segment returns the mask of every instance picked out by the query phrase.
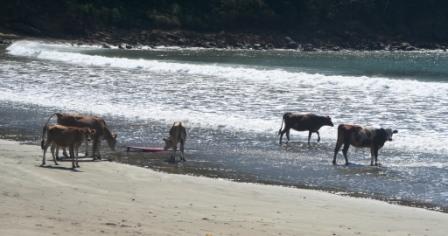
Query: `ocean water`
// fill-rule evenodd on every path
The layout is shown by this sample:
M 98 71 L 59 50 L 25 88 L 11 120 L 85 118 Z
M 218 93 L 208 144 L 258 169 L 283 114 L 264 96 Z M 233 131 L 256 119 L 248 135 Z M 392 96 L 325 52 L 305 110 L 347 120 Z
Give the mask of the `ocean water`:
M 443 210 L 448 208 L 448 53 L 441 51 L 390 52 L 381 51 L 367 52 L 351 51 L 329 52 L 304 52 L 284 50 L 261 51 L 166 48 L 134 50 L 104 49 L 94 46 L 79 46 L 63 43 L 24 40 L 16 42 L 4 49 L 0 49 L 0 130 L 6 137 L 19 136 L 36 143 L 40 138 L 40 131 L 48 116 L 57 111 L 85 113 L 104 116 L 111 129 L 119 135 L 118 153 L 107 153 L 116 160 L 178 173 L 195 173 L 241 180 L 321 189 L 432 207 Z M 349 161 L 354 164 L 344 167 L 342 154 L 339 154 L 337 167 L 331 164 L 337 131 L 337 124 L 348 123 L 397 129 L 399 133 L 379 151 L 380 167 L 370 167 L 370 150 L 349 148 Z M 279 145 L 277 133 L 280 127 L 282 114 L 287 111 L 311 112 L 332 117 L 335 127 L 322 127 L 321 142 L 317 143 L 314 135 L 311 146 L 307 146 L 307 132 L 291 132 L 292 141 L 287 145 Z M 166 163 L 164 154 L 135 156 L 124 151 L 127 145 L 161 146 L 170 126 L 175 121 L 182 121 L 188 129 L 186 153 L 187 163 Z

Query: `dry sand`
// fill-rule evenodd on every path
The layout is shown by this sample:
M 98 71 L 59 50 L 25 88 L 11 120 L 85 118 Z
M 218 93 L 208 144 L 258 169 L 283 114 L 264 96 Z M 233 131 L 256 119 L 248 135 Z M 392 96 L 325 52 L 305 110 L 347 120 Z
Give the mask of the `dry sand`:
M 448 214 L 415 208 L 393 205 L 380 201 L 339 196 L 324 192 L 254 184 L 237 183 L 226 180 L 160 173 L 147 169 L 111 162 L 82 162 L 80 171 L 71 171 L 69 162 L 61 162 L 59 167 L 55 167 L 52 161 L 47 162 L 50 167 L 44 168 L 39 166 L 41 162 L 41 148 L 33 145 L 21 145 L 16 142 L 0 140 L 0 235 L 156 235 L 315 235 L 442 235 L 448 235 Z

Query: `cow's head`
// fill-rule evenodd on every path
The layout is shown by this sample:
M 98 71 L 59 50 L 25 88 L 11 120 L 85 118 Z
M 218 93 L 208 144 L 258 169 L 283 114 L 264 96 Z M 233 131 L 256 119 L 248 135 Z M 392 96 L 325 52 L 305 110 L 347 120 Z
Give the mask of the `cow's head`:
M 169 138 L 165 138 L 163 139 L 165 143 L 164 149 L 165 151 L 169 149 L 170 148 L 172 148 L 175 144 L 172 138 L 170 136 Z
M 106 138 L 108 145 L 111 149 L 111 150 L 115 151 L 115 148 L 117 140 L 117 134 L 111 134 L 111 138 Z
M 324 120 L 325 121 L 325 125 L 327 125 L 333 127 L 334 125 L 330 117 L 328 116 L 326 116 Z
M 392 141 L 392 138 L 393 134 L 398 133 L 398 132 L 397 130 L 393 130 L 389 128 L 387 129 L 385 129 L 386 134 L 386 138 L 388 141 Z
M 87 127 L 84 131 L 84 133 L 86 136 L 87 141 L 91 141 L 95 135 L 96 134 L 96 130 L 88 128 Z

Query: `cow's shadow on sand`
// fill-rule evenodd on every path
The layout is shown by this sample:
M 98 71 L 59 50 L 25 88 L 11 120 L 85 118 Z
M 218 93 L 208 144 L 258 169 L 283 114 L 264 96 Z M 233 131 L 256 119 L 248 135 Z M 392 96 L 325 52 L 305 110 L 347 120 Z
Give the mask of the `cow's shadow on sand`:
M 56 165 L 54 164 L 52 159 L 48 160 L 47 161 L 47 162 L 51 162 L 51 164 L 41 165 L 36 165 L 39 167 L 45 168 L 49 169 L 62 170 L 77 172 L 82 172 L 82 171 L 78 169 L 80 168 L 74 169 L 72 167 L 69 167 L 60 165 Z M 106 161 L 108 160 L 95 160 L 91 158 L 81 158 L 77 161 L 80 163 L 95 162 L 99 162 Z M 72 160 L 69 158 L 63 158 L 56 161 L 64 163 L 69 163 L 71 165 Z
M 78 169 L 80 168 L 75 169 L 71 167 L 69 167 L 58 165 L 37 165 L 37 167 L 39 167 L 49 169 L 60 170 L 76 172 L 82 172 L 82 171 Z
M 78 162 L 97 162 L 108 161 L 103 159 L 99 160 L 95 160 L 91 158 L 82 158 L 78 159 Z M 69 158 L 61 158 L 63 159 L 59 159 L 56 161 L 61 162 L 71 162 L 73 161 Z M 46 160 L 49 161 L 54 161 L 52 160 Z

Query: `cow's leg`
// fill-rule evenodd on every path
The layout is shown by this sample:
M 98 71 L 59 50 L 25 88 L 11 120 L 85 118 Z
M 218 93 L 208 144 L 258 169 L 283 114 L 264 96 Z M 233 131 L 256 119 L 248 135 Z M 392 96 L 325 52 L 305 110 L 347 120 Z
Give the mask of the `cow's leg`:
M 78 146 L 72 144 L 72 145 L 69 146 L 69 153 L 72 160 L 72 167 L 73 169 L 78 168 L 79 168 L 79 166 L 77 157 L 78 149 L 77 151 L 78 147 Z
M 184 157 L 184 142 L 186 141 L 182 140 L 181 139 L 180 145 L 181 159 L 181 160 L 185 162 L 186 161 Z
M 348 165 L 349 164 L 347 156 L 347 153 L 350 146 L 350 143 L 348 142 L 344 142 L 344 146 L 342 151 L 345 159 L 345 165 Z
M 98 159 L 101 160 L 100 151 L 101 141 L 99 137 L 94 137 L 93 141 L 92 150 L 93 155 L 92 155 L 94 160 Z M 98 153 L 98 154 L 96 157 L 96 153 Z
M 69 156 L 66 151 L 66 147 L 63 147 L 63 156 L 66 158 L 70 157 Z
M 336 165 L 336 161 L 337 155 L 343 143 L 339 138 L 336 143 L 336 146 L 334 152 L 333 165 Z
M 85 145 L 85 157 L 89 156 L 88 155 L 88 142 L 89 142 L 86 138 Z
M 101 139 L 98 140 L 97 151 L 98 155 L 97 156 L 98 160 L 101 160 L 102 158 L 100 153 L 101 147 Z
M 282 138 L 283 136 L 286 132 L 286 126 L 284 129 L 280 131 L 280 135 L 279 142 L 280 146 L 282 143 Z
M 308 139 L 308 145 L 310 145 L 310 141 L 312 133 L 311 129 L 309 132 Z
M 74 149 L 74 154 L 76 161 L 75 159 L 75 164 L 77 168 L 81 167 L 79 165 L 79 155 L 78 157 L 79 149 L 78 151 L 79 147 L 80 146 L 75 146 Z
M 76 167 L 74 163 L 74 156 L 72 155 L 73 153 L 72 152 L 72 148 L 70 145 L 69 150 L 70 157 L 72 161 L 72 168 L 75 169 Z
M 374 164 L 374 156 L 375 156 L 374 152 L 374 148 L 373 145 L 370 149 L 371 153 L 371 161 L 370 165 L 373 166 Z
M 59 162 L 61 159 L 59 156 L 59 148 L 60 150 L 59 146 L 56 145 L 55 153 L 56 157 L 56 158 Z
M 287 143 L 289 142 L 290 138 L 290 129 L 289 127 L 286 131 Z
M 92 142 L 92 156 L 95 161 L 96 159 L 96 152 L 98 144 L 98 140 L 95 136 Z
M 171 154 L 170 161 L 175 162 L 176 154 L 177 150 L 177 146 L 174 146 L 172 151 Z
M 46 152 L 51 143 L 51 142 L 47 140 L 43 147 L 43 155 L 41 167 L 42 165 L 43 167 L 46 163 Z
M 57 146 L 54 142 L 51 146 L 51 151 L 54 163 L 56 164 L 54 165 L 58 165 L 57 160 L 57 156 L 55 154 L 55 149 L 57 152 L 58 148 L 58 144 Z
M 378 147 L 375 147 L 373 151 L 373 153 L 375 160 L 375 166 L 378 166 L 378 160 L 377 162 L 378 152 Z
M 318 136 L 317 142 L 320 142 L 320 135 L 319 131 L 316 131 L 316 132 Z
M 79 150 L 79 146 L 75 148 L 74 151 L 77 158 L 78 158 Z

